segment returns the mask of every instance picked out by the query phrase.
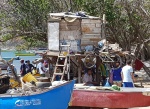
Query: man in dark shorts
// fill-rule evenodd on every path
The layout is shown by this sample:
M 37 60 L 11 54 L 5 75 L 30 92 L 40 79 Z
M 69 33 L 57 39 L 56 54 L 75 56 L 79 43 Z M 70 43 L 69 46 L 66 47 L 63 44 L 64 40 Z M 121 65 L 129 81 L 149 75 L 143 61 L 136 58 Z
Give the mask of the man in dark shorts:
M 122 69 L 122 77 L 123 83 L 123 87 L 134 87 L 134 83 L 133 85 L 134 80 L 134 76 L 133 69 L 131 65 L 131 60 L 127 60 L 126 64 Z

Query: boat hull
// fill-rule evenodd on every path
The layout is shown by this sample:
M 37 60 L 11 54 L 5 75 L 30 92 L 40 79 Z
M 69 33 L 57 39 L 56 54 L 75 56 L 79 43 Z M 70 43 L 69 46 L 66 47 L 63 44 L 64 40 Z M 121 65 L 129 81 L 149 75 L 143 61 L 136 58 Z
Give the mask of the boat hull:
M 4 109 L 2 108 L 9 109 L 67 109 L 68 105 L 69 102 L 72 94 L 74 83 L 74 81 L 72 81 L 67 83 L 66 83 L 62 85 L 55 87 L 57 88 L 51 89 L 49 90 L 40 94 L 24 96 L 7 95 L 2 94 L 1 96 L 0 94 L 0 109 Z M 6 97 L 1 97 L 4 96 Z
M 150 96 L 146 95 L 142 95 L 144 94 L 141 92 L 122 92 L 106 91 L 96 91 L 80 90 L 74 90 L 73 93 L 72 98 L 70 104 L 70 106 L 74 106 L 89 107 L 107 108 L 124 108 L 141 107 L 150 106 Z M 147 92 L 146 94 L 148 94 Z

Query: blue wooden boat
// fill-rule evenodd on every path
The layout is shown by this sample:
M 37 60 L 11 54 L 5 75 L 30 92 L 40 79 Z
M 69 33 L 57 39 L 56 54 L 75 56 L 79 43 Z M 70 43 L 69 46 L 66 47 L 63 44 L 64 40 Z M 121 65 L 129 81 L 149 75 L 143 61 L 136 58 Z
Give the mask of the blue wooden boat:
M 26 95 L 13 95 L 1 94 L 0 97 L 0 109 L 67 109 L 68 105 L 69 102 L 72 94 L 74 85 L 74 81 L 70 81 L 70 82 L 65 83 L 58 86 L 54 87 L 50 89 L 46 89 L 44 92 L 36 94 Z

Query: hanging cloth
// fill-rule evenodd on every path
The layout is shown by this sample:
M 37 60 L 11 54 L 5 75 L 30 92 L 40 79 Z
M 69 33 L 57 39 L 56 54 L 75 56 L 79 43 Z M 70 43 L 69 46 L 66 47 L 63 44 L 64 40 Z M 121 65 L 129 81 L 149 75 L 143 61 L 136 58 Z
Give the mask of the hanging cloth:
M 104 65 L 104 64 L 101 63 L 99 67 L 101 71 L 103 77 L 104 75 L 106 78 L 107 74 L 106 69 Z
M 135 70 L 140 70 L 143 66 L 144 65 L 140 60 L 136 59 L 135 62 Z

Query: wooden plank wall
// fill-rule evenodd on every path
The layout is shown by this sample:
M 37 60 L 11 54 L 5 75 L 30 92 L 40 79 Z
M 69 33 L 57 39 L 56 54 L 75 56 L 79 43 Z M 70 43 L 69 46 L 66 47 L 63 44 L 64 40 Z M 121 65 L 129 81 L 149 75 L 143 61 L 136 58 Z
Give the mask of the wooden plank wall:
M 82 19 L 81 25 L 82 29 L 81 27 L 82 31 L 81 29 L 82 32 L 81 45 L 84 46 L 91 44 L 92 44 L 96 45 L 97 43 L 101 38 L 101 20 L 99 19 Z
M 100 42 L 101 38 L 101 20 L 99 19 L 77 19 L 73 22 L 68 22 L 63 19 L 60 22 L 60 40 L 76 40 L 81 39 L 81 46 L 83 46 L 83 47 L 87 45 L 92 44 L 96 45 L 99 40 Z
M 64 40 L 62 39 L 67 40 L 71 40 L 80 39 L 81 37 L 81 22 L 80 24 L 81 20 L 79 19 L 77 19 L 73 22 L 68 22 L 63 19 L 60 21 L 60 40 Z

